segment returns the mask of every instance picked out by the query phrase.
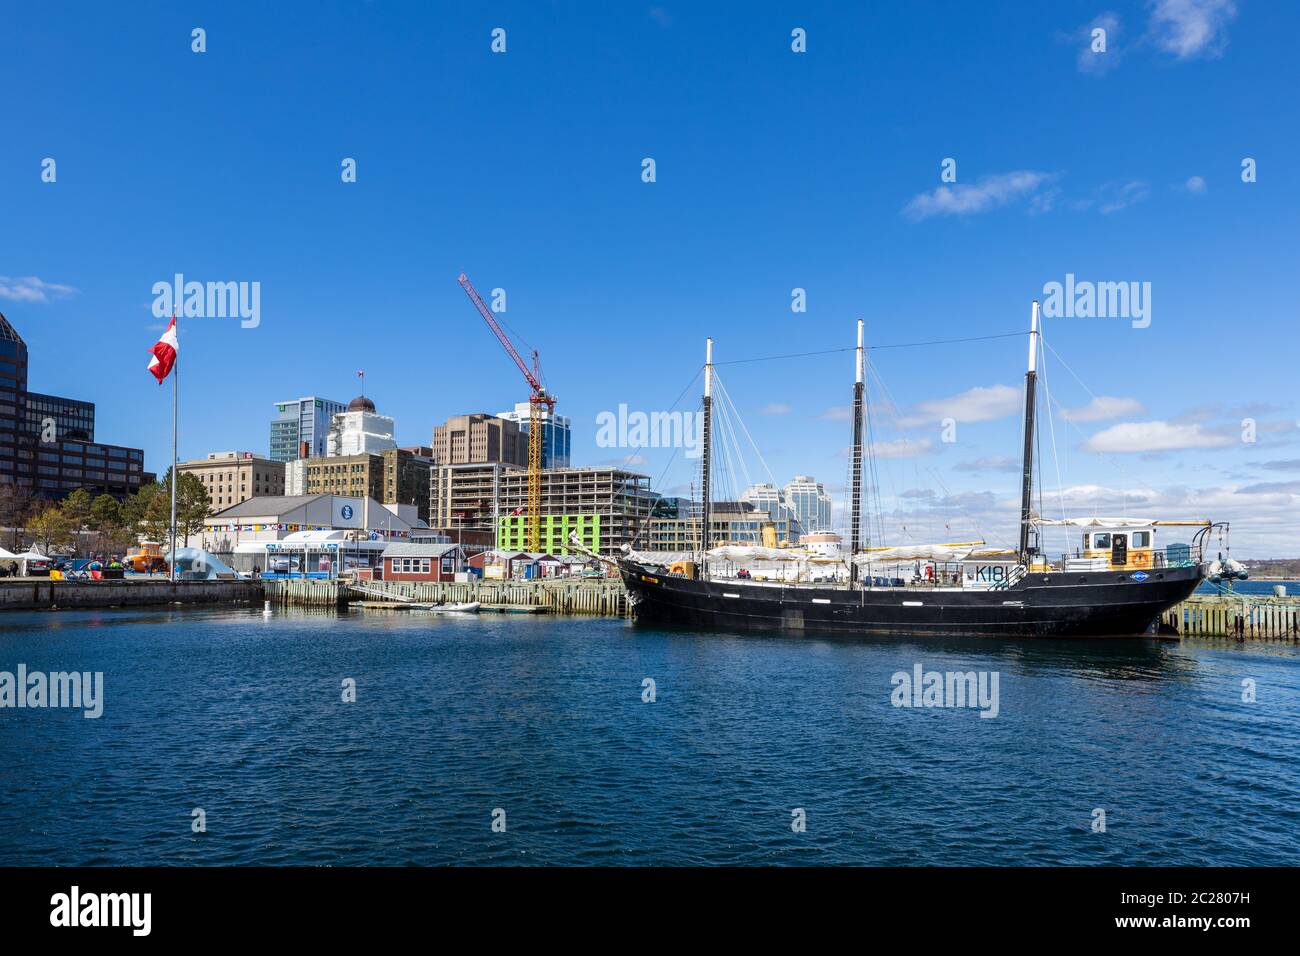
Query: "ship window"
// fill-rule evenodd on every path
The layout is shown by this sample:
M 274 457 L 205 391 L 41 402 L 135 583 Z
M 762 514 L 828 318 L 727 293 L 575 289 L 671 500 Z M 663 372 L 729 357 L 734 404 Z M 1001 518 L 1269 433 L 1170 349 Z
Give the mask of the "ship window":
M 1097 533 L 1093 535 L 1093 547 L 1099 549 L 1111 549 L 1111 535 L 1108 533 Z
M 1134 548 L 1145 548 L 1150 547 L 1150 532 L 1145 531 L 1133 532 L 1132 539 L 1132 544 Z

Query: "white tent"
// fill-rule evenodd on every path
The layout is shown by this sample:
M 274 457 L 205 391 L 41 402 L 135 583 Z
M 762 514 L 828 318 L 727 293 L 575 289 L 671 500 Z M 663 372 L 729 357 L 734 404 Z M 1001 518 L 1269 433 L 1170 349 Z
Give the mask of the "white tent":
M 33 549 L 23 553 L 9 556 L 14 559 L 20 561 L 20 570 L 19 575 L 23 577 L 27 577 L 28 561 L 50 561 L 49 556 L 41 554 Z

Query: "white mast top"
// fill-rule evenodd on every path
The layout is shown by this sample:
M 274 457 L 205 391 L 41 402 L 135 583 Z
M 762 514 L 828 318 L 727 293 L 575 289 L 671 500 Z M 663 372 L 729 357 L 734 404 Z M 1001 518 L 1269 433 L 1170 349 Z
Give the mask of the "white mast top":
M 712 375 L 713 367 L 712 362 L 713 342 L 712 338 L 706 338 L 706 358 L 704 388 L 704 395 L 706 398 L 711 397 Z
M 864 379 L 864 324 L 863 320 L 857 320 L 856 373 L 855 383 L 862 383 Z
M 1040 305 L 1037 299 L 1032 302 L 1031 319 L 1031 328 L 1029 340 L 1028 371 L 1032 373 L 1036 371 L 1036 362 L 1038 350 L 1039 320 Z

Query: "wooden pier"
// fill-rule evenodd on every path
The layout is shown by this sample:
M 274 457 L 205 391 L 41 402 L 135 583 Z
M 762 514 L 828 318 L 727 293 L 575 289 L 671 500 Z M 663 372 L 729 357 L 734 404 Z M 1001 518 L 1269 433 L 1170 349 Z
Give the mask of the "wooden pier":
M 1300 642 L 1300 597 L 1273 597 L 1224 593 L 1216 595 L 1195 595 L 1162 615 L 1161 623 L 1176 630 L 1180 637 L 1215 637 L 1257 641 Z
M 628 608 L 627 596 L 621 582 L 616 580 L 477 581 L 464 583 L 366 582 L 364 593 L 337 581 L 308 579 L 263 581 L 266 599 L 281 605 L 342 608 L 355 602 L 373 603 L 389 597 L 394 603 L 452 603 L 479 602 L 485 610 L 550 612 L 566 614 L 587 614 L 607 616 L 626 616 Z

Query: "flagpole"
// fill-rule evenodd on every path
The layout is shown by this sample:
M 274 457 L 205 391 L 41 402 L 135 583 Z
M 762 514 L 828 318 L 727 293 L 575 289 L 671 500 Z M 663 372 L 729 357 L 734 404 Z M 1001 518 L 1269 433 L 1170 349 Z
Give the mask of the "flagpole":
M 172 371 L 173 385 L 173 440 L 171 474 L 171 543 L 170 580 L 173 584 L 176 579 L 176 549 L 177 533 L 176 522 L 177 500 L 177 432 L 178 388 L 178 376 L 179 362 L 178 355 L 174 362 Z

